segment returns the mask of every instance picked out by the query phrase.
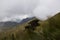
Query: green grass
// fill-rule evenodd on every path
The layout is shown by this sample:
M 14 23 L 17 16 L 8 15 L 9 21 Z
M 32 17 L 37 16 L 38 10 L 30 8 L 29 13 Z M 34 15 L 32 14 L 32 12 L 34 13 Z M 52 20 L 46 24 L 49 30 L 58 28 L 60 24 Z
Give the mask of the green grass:
M 60 40 L 60 13 L 59 13 L 54 16 L 50 18 L 49 18 L 45 21 L 39 21 L 40 26 L 37 27 L 36 30 L 32 31 L 31 32 L 26 30 L 27 31 L 23 31 L 25 30 L 25 26 L 28 25 L 28 24 L 30 21 L 28 22 L 21 25 L 18 25 L 17 27 L 7 31 L 1 32 L 0 33 L 0 40 Z M 31 21 L 36 19 L 36 18 L 32 19 Z

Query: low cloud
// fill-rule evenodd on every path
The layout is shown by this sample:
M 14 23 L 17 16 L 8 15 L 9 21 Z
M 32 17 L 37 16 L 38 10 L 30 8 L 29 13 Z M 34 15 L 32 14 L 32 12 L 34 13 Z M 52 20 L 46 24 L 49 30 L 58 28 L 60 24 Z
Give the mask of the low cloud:
M 33 16 L 32 13 L 33 9 L 37 6 L 38 2 L 37 0 L 0 0 L 0 21 L 5 20 L 6 17 L 8 20 L 14 17 L 14 18 L 18 16 L 22 16 L 21 15 L 23 16 L 19 18 L 21 18 L 26 17 L 23 15 Z
M 60 12 L 60 0 L 40 0 L 40 2 L 38 6 L 36 6 L 38 7 L 34 9 L 34 13 L 36 17 L 40 19 L 45 20 L 47 19 L 47 16 L 53 16 L 57 13 Z
M 26 17 L 23 15 L 27 15 L 31 17 L 31 16 L 35 16 L 40 19 L 44 20 L 47 19 L 48 14 L 49 15 L 53 16 L 54 15 L 58 12 L 60 12 L 60 0 L 0 0 L 0 21 L 5 20 L 5 18 L 8 19 L 14 18 L 18 16 L 22 16 L 21 15 L 23 16 L 19 18 L 21 18 Z

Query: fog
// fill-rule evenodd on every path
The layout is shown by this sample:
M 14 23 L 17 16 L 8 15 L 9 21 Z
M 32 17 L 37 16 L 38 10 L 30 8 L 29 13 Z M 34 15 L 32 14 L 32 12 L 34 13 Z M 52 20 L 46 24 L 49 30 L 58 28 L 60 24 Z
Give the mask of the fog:
M 57 14 L 59 11 L 60 13 L 60 0 L 40 0 L 40 2 L 38 6 L 34 9 L 34 12 L 35 16 L 39 18 L 40 19 L 45 20 L 49 17 L 47 16 L 53 16 Z
M 46 20 L 47 18 L 47 16 L 52 16 L 59 12 L 60 12 L 60 0 L 0 0 L 0 21 L 7 21 L 13 19 L 17 19 L 15 18 L 22 19 L 28 17 L 34 16 L 38 18 L 39 19 Z M 28 16 L 25 16 L 26 15 Z

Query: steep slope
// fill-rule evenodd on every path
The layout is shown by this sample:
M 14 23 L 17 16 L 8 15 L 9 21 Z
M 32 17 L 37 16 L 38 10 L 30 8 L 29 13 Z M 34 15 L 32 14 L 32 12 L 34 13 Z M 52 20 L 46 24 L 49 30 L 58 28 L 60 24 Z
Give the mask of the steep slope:
M 57 13 L 56 15 L 50 18 L 47 18 L 49 19 L 41 23 L 41 25 L 43 32 L 42 30 L 44 37 L 43 35 L 44 39 L 49 40 L 60 40 L 60 13 Z M 41 32 L 40 31 L 40 33 L 41 33 Z
M 60 24 L 59 26 L 60 22 L 60 13 L 59 13 L 54 16 L 50 18 L 49 18 L 45 21 L 39 21 L 40 26 L 37 26 L 36 30 L 35 30 L 31 32 L 25 30 L 25 26 L 27 26 L 29 22 L 34 21 L 32 20 L 36 20 L 36 18 L 34 18 L 23 24 L 19 25 L 15 28 L 12 29 L 8 31 L 2 32 L 0 34 L 0 40 L 60 40 Z M 37 18 L 37 20 L 38 20 L 38 19 Z

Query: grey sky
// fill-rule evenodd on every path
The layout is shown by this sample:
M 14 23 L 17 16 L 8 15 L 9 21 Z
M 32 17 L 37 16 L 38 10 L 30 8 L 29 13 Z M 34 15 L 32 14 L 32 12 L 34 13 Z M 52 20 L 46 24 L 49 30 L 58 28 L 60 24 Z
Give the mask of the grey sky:
M 13 18 L 17 18 L 18 17 L 23 18 L 23 15 L 25 18 L 25 15 L 30 16 L 35 16 L 40 19 L 46 19 L 48 15 L 53 15 L 60 11 L 60 0 L 0 0 L 0 20 L 8 20 L 12 18 L 13 20 Z

